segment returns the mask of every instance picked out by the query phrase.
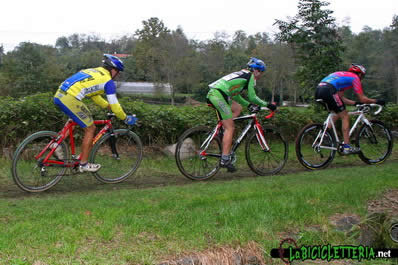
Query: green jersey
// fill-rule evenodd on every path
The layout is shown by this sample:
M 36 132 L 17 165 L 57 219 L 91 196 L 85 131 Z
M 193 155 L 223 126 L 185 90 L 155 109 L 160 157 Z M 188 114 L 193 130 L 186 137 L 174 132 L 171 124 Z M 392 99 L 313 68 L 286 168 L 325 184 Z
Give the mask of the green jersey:
M 228 97 L 236 101 L 243 106 L 247 107 L 251 103 L 264 107 L 267 107 L 267 102 L 263 101 L 256 95 L 254 86 L 256 82 L 255 81 L 254 76 L 249 70 L 243 69 L 243 70 L 229 74 L 214 82 L 208 86 L 212 89 L 216 89 L 220 91 Z M 245 90 L 247 88 L 249 102 L 241 96 L 241 92 Z

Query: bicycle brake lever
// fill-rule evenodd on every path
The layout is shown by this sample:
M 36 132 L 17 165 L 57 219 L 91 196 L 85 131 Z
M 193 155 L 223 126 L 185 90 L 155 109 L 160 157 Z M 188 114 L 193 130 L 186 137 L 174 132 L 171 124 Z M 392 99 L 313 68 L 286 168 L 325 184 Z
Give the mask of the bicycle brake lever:
M 275 113 L 275 111 L 273 111 L 268 115 L 264 117 L 267 119 L 269 119 L 273 117 Z

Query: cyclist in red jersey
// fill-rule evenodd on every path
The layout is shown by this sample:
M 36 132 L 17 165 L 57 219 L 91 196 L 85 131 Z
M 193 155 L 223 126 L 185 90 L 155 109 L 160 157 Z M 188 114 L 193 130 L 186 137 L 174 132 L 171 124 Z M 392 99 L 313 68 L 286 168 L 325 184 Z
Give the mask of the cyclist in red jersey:
M 372 99 L 365 96 L 363 92 L 361 81 L 364 77 L 366 73 L 366 70 L 364 66 L 357 64 L 352 64 L 348 70 L 349 71 L 341 71 L 332 73 L 323 79 L 321 81 L 317 87 L 315 95 L 315 99 L 322 99 L 327 105 L 329 109 L 338 115 L 334 117 L 334 121 L 340 118 L 342 121 L 342 130 L 344 141 L 343 150 L 343 154 L 354 154 L 360 152 L 359 148 L 350 146 L 349 133 L 350 122 L 348 113 L 345 107 L 345 104 L 351 105 L 377 103 L 375 104 L 385 105 L 385 100 Z M 345 90 L 353 89 L 354 93 L 357 95 L 359 102 L 351 100 L 343 96 Z

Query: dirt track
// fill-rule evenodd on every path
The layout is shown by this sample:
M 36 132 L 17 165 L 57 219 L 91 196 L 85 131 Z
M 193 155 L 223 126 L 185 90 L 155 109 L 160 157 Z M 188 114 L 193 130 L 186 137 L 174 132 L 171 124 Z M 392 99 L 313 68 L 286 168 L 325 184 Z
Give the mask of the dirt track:
M 45 192 L 34 194 L 21 191 L 13 182 L 10 176 L 0 176 L 3 179 L 0 183 L 0 198 L 23 198 L 29 196 L 40 196 L 51 195 L 75 192 L 89 192 L 120 189 L 142 189 L 156 187 L 175 185 L 184 185 L 191 184 L 195 182 L 186 178 L 181 174 L 175 173 L 171 174 L 166 172 L 146 173 L 144 168 L 140 167 L 136 174 L 131 177 L 124 182 L 117 184 L 104 184 L 95 179 L 92 175 L 88 174 L 65 176 L 56 186 Z M 232 174 L 228 173 L 224 170 L 220 170 L 216 176 L 206 182 L 211 182 L 230 181 L 245 178 L 251 178 L 255 177 L 266 178 L 276 178 L 280 175 L 302 172 L 312 172 L 305 169 L 296 161 L 289 160 L 285 167 L 279 174 L 271 176 L 257 176 L 246 167 L 240 168 L 237 172 Z M 359 166 L 366 165 L 358 159 L 353 163 L 333 163 L 327 168 L 333 168 Z M 395 154 L 384 163 L 394 163 L 398 162 L 397 156 Z M 342 160 L 337 155 L 335 159 Z M 7 168 L 3 172 L 9 172 Z

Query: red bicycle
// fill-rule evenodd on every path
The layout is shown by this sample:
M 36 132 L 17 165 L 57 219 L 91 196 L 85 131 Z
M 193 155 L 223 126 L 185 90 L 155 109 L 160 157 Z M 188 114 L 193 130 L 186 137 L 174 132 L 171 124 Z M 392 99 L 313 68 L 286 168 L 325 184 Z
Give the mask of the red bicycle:
M 257 112 L 235 118 L 234 121 L 249 120 L 246 126 L 231 147 L 232 155 L 234 161 L 238 160 L 243 161 L 243 157 L 236 152 L 243 139 L 248 135 L 245 150 L 245 156 L 247 163 L 252 171 L 261 176 L 275 174 L 282 170 L 288 158 L 288 144 L 276 128 L 271 126 L 262 126 L 257 117 Z M 177 143 L 175 157 L 177 165 L 181 173 L 186 177 L 192 180 L 204 180 L 212 177 L 220 170 L 221 147 L 223 132 L 222 121 L 217 113 L 218 120 L 217 125 L 212 129 L 205 126 L 200 126 L 189 129 L 182 134 Z M 272 112 L 264 118 L 269 119 L 276 113 Z M 268 110 L 268 108 L 263 107 L 262 110 Z M 249 135 L 250 130 L 254 131 Z
M 29 136 L 19 145 L 14 154 L 12 162 L 12 177 L 17 186 L 23 190 L 29 192 L 42 192 L 56 185 L 67 172 L 68 170 L 73 174 L 79 173 L 78 167 L 81 156 L 76 154 L 75 138 L 73 132 L 77 123 L 69 119 L 60 132 L 46 131 L 39 131 Z M 138 168 L 142 159 L 143 149 L 142 143 L 138 135 L 129 129 L 114 129 L 112 123 L 115 114 L 107 113 L 107 120 L 95 120 L 94 125 L 104 125 L 93 139 L 93 147 L 88 158 L 90 163 L 97 163 L 102 165 L 101 169 L 97 172 L 91 173 L 100 181 L 106 183 L 117 183 L 123 181 L 134 173 Z

